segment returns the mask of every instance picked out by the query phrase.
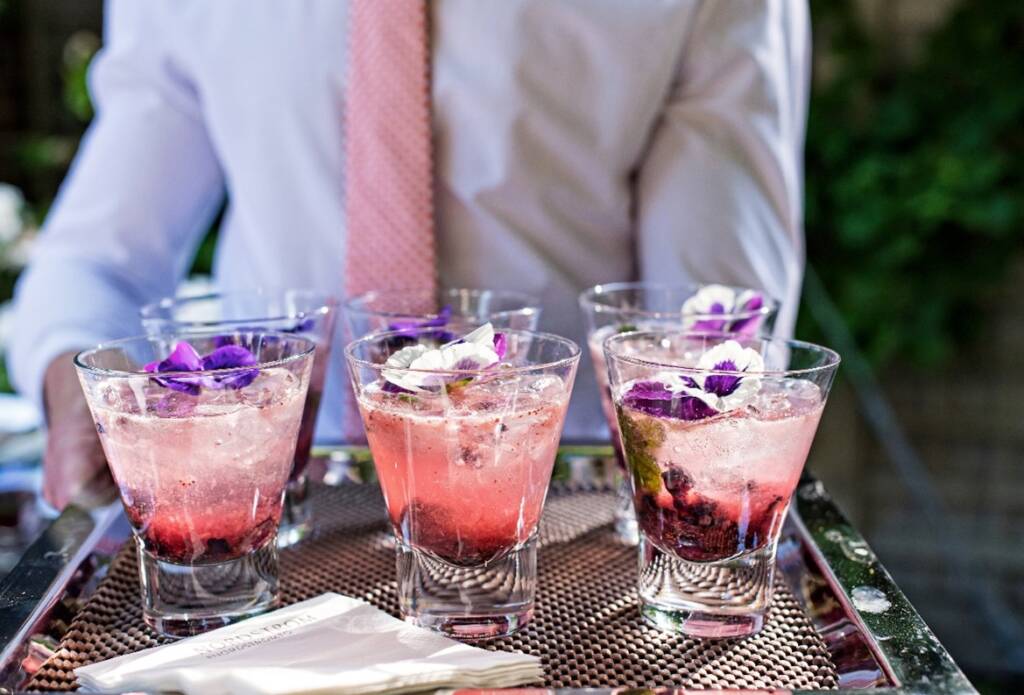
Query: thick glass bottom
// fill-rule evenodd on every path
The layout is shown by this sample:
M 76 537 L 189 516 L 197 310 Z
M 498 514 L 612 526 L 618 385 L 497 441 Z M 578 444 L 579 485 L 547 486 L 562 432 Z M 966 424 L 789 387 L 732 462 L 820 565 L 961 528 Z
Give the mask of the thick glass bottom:
M 463 640 L 472 641 L 499 638 L 513 634 L 529 622 L 533 615 L 537 580 L 536 561 L 537 539 L 535 535 L 520 548 L 480 566 L 470 567 L 456 566 L 413 548 L 400 538 L 396 542 L 399 605 L 405 621 Z
M 664 552 L 642 537 L 639 548 L 639 592 L 642 616 L 648 623 L 661 630 L 701 638 L 743 637 L 758 632 L 763 626 L 772 595 L 776 545 L 775 541 L 755 550 L 726 560 L 711 562 L 690 562 Z
M 313 515 L 309 492 L 309 478 L 304 474 L 295 480 L 289 481 L 286 490 L 277 540 L 278 548 L 284 548 L 296 544 L 310 535 L 313 530 Z
M 143 549 L 141 542 L 136 538 L 138 554 L 144 621 L 160 634 L 171 637 L 185 637 L 198 634 L 260 614 L 275 607 L 278 596 L 278 559 L 276 541 L 273 537 L 261 547 L 241 558 L 223 562 L 200 565 L 184 565 L 163 561 Z

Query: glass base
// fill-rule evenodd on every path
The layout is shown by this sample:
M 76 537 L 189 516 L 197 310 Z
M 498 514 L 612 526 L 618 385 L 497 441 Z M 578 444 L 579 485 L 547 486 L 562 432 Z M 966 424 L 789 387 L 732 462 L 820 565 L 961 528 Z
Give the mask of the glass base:
M 202 565 L 184 565 L 161 560 L 144 549 L 136 536 L 144 617 L 145 622 L 160 634 L 171 637 L 187 637 L 240 621 L 275 608 L 278 596 L 278 559 L 276 542 L 271 538 L 260 548 L 238 559 Z
M 536 561 L 537 541 L 536 534 L 521 547 L 482 566 L 464 567 L 453 565 L 411 547 L 402 539 L 396 539 L 396 550 L 399 605 L 404 619 L 410 623 L 431 629 L 461 640 L 474 641 L 498 638 L 514 634 L 533 618 L 536 589 Z
M 617 489 L 614 525 L 617 540 L 624 545 L 635 546 L 639 543 L 639 528 L 635 513 L 632 492 L 629 480 L 622 476 L 619 481 Z
M 724 560 L 712 562 L 690 562 L 664 552 L 642 537 L 639 548 L 640 573 L 639 588 L 641 614 L 646 621 L 660 630 L 700 638 L 731 638 L 751 635 L 761 630 L 772 596 L 776 543 L 772 542 L 759 549 Z
M 286 490 L 277 540 L 277 547 L 284 548 L 293 545 L 308 537 L 313 532 L 313 514 L 309 491 L 310 487 L 308 477 L 304 474 L 298 478 L 288 483 Z

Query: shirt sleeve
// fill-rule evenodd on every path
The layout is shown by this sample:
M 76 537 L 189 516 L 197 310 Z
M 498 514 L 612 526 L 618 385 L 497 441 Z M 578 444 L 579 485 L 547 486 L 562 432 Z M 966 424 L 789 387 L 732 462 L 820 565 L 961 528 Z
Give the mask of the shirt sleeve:
M 805 0 L 707 0 L 698 7 L 684 44 L 678 76 L 637 176 L 637 240 L 639 269 L 642 279 L 660 282 L 713 282 L 764 289 L 783 304 L 775 328 L 783 336 L 792 333 L 801 284 L 804 254 L 802 220 L 803 174 L 802 163 L 810 69 L 809 14 Z
M 48 363 L 61 352 L 86 348 L 98 342 L 141 333 L 138 310 L 143 303 L 172 293 L 185 272 L 202 234 L 224 197 L 223 177 L 203 123 L 199 96 L 194 86 L 177 71 L 165 48 L 165 31 L 151 3 L 111 0 L 105 8 L 105 45 L 90 69 L 90 86 L 97 112 L 42 229 L 29 265 L 17 284 L 8 363 L 16 388 L 41 405 L 42 378 Z

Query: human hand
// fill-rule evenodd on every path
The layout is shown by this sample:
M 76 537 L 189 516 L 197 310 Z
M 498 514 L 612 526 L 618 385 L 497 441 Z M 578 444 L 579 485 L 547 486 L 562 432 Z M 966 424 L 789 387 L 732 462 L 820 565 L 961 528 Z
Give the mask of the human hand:
M 47 502 L 59 510 L 72 501 L 77 500 L 87 505 L 104 503 L 112 497 L 113 485 L 95 426 L 73 364 L 74 352 L 58 355 L 48 366 L 44 378 L 44 401 L 47 415 L 48 433 L 43 461 L 43 495 Z

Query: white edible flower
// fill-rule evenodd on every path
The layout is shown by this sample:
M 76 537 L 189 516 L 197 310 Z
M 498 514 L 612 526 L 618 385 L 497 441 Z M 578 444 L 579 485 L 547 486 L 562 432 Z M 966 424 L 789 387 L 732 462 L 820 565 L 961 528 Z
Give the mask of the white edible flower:
M 406 347 L 389 357 L 382 372 L 385 379 L 393 384 L 413 392 L 429 392 L 433 386 L 458 378 L 450 374 L 431 374 L 430 372 L 474 371 L 485 369 L 499 362 L 500 358 L 494 348 L 494 327 L 489 323 L 473 331 L 461 339 L 436 348 L 431 348 L 421 345 Z

